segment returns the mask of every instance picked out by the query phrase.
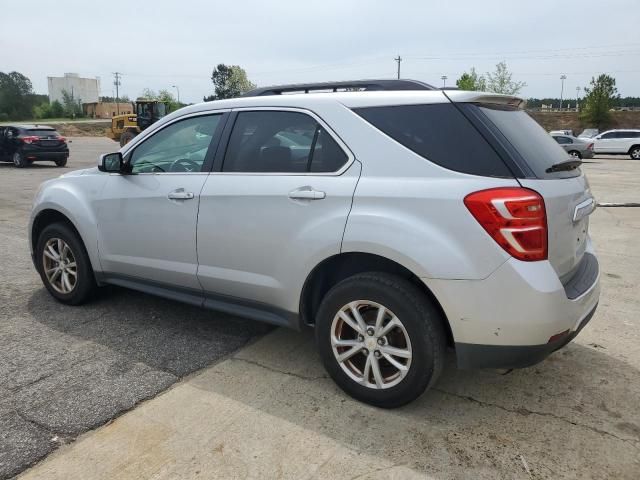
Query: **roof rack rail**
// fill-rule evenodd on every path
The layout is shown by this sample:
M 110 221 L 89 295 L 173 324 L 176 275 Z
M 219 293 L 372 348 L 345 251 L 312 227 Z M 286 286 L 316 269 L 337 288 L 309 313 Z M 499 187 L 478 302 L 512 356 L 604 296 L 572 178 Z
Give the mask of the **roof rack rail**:
M 388 79 L 361 80 L 299 84 L 281 85 L 258 88 L 245 93 L 241 97 L 265 96 L 272 95 L 281 95 L 287 93 L 309 93 L 313 91 L 330 90 L 335 92 L 339 89 L 351 89 L 363 91 L 387 91 L 410 90 L 437 90 L 437 88 L 423 82 L 415 80 L 405 79 L 392 80 Z

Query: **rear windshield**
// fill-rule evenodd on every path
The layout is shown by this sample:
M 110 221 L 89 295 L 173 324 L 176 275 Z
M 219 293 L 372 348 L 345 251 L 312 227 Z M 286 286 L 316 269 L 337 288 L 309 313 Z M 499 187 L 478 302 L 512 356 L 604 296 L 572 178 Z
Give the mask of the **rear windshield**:
M 515 149 L 533 172 L 539 178 L 565 178 L 580 175 L 580 169 L 549 173 L 545 172 L 551 166 L 568 160 L 567 152 L 534 120 L 524 111 L 500 106 L 480 105 L 478 107 L 500 131 L 505 138 Z
M 387 135 L 419 155 L 430 161 L 448 169 L 469 174 L 496 177 L 513 177 L 511 172 L 496 152 L 461 112 L 452 103 L 437 104 L 409 105 L 359 108 L 353 110 L 360 116 Z
M 50 129 L 30 129 L 26 131 L 29 136 L 48 137 L 55 137 L 59 136 L 58 132 L 54 130 Z

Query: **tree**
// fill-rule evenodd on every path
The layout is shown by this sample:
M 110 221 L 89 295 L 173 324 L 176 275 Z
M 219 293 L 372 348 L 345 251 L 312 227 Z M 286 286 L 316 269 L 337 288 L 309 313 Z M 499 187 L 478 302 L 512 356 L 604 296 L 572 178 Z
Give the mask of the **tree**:
M 484 76 L 478 74 L 473 66 L 469 72 L 464 72 L 461 76 L 456 82 L 457 87 L 462 90 L 473 91 L 484 91 L 487 89 L 486 80 Z
M 208 97 L 204 97 L 204 101 L 218 100 L 237 97 L 250 90 L 256 88 L 256 85 L 249 81 L 245 70 L 239 66 L 235 65 L 228 66 L 224 64 L 219 64 L 213 71 L 211 79 L 214 85 L 214 94 Z
M 614 78 L 606 74 L 602 74 L 596 78 L 592 77 L 589 87 L 584 88 L 585 94 L 581 116 L 582 121 L 601 130 L 610 125 L 611 121 L 610 110 L 614 101 L 616 101 L 619 97 L 616 86 L 616 82 Z
M 72 118 L 79 117 L 83 116 L 83 111 L 81 101 L 81 99 L 77 99 L 71 94 L 66 90 L 62 90 L 63 101 L 62 103 L 64 114 L 64 116 Z
M 28 118 L 32 115 L 32 110 L 36 103 L 33 95 L 33 91 L 31 81 L 25 76 L 18 72 L 13 72 L 7 73 L 0 72 L 0 113 L 9 118 L 15 119 Z
M 185 105 L 178 103 L 176 99 L 170 91 L 163 89 L 156 93 L 156 92 L 149 88 L 145 88 L 142 93 L 137 99 L 153 100 L 163 102 L 167 105 L 167 114 L 180 108 Z
M 512 81 L 512 75 L 508 70 L 505 62 L 501 62 L 496 65 L 496 69 L 493 73 L 487 72 L 486 77 L 486 90 L 490 92 L 501 94 L 514 95 L 519 93 L 526 86 L 525 82 Z

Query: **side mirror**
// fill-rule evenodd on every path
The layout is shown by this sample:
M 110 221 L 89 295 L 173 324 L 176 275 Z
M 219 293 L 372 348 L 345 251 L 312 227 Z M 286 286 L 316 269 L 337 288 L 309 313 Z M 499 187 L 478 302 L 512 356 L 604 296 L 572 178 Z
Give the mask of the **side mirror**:
M 123 172 L 124 161 L 121 152 L 116 152 L 114 153 L 104 154 L 100 156 L 98 168 L 100 171 L 105 172 L 119 173 Z

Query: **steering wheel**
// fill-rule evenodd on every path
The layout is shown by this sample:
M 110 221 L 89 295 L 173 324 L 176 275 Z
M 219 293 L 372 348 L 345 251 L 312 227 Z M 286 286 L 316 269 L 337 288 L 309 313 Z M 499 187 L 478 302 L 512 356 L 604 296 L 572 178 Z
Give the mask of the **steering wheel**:
M 172 172 L 196 172 L 200 171 L 201 165 L 193 160 L 188 159 L 184 158 L 181 158 L 174 161 L 170 166 L 169 171 Z

